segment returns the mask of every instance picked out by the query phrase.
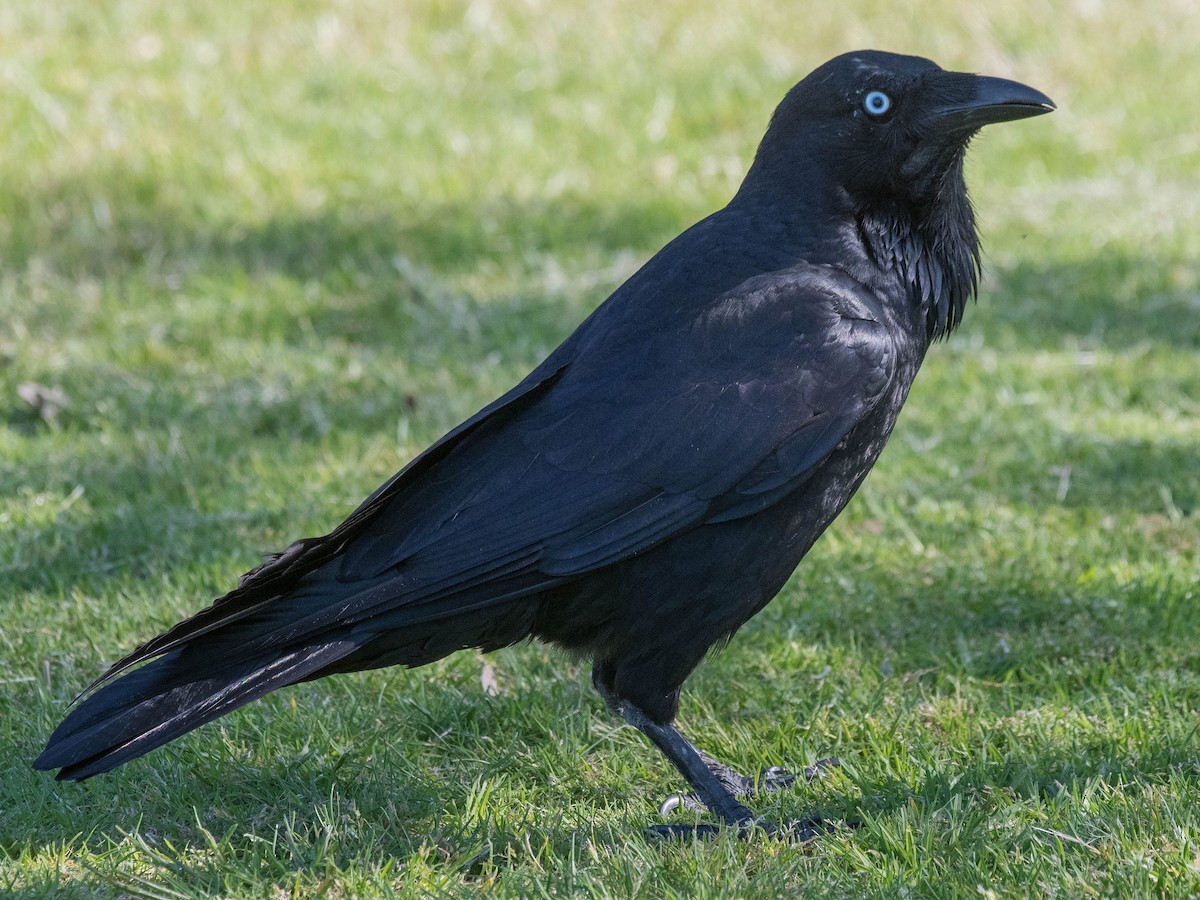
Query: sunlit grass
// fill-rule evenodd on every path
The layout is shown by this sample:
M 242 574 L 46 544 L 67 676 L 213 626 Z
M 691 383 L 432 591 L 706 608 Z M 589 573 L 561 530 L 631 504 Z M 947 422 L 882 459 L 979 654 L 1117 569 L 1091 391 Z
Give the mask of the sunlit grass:
M 934 4 L 646 3 L 40 3 L 18 0 L 0 8 L 0 749 L 0 891 L 23 896 L 476 896 L 1005 896 L 1194 895 L 1200 891 L 1200 616 L 1200 365 L 1200 146 L 1187 93 L 1199 76 L 1200 23 L 1188 4 Z M 734 191 L 774 104 L 797 78 L 832 54 L 864 45 L 925 54 L 947 65 L 1027 80 L 1060 102 L 1054 116 L 989 130 L 971 150 L 969 175 L 989 256 L 982 295 L 954 340 L 933 350 L 880 467 L 778 599 L 687 684 L 681 722 L 702 747 L 746 769 L 840 756 L 843 768 L 809 787 L 763 800 L 765 815 L 861 821 L 804 848 L 764 841 L 649 847 L 639 835 L 680 780 L 641 737 L 605 714 L 581 665 L 538 645 L 491 655 L 499 696 L 484 693 L 479 656 L 467 652 L 423 670 L 377 672 L 288 689 L 98 780 L 65 786 L 27 768 L 71 698 L 117 655 L 223 592 L 265 553 L 329 528 L 409 457 L 520 378 L 651 253 Z

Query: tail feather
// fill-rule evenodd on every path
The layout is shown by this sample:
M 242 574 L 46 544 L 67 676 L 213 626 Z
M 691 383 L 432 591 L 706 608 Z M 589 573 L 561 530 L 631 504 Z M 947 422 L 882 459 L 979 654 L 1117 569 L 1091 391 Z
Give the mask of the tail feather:
M 542 398 L 567 371 L 561 350 L 513 389 L 443 437 L 370 496 L 347 520 L 326 536 L 298 541 L 243 577 L 238 587 L 195 615 L 136 648 L 96 680 L 73 711 L 54 732 L 34 768 L 59 770 L 59 779 L 83 779 L 111 769 L 280 687 L 328 674 L 376 665 L 427 662 L 473 641 L 482 646 L 497 646 L 527 637 L 533 612 L 523 613 L 503 635 L 478 623 L 479 610 L 536 591 L 547 579 L 530 575 L 530 554 L 489 556 L 447 579 L 440 567 L 431 567 L 423 577 L 411 570 L 372 577 L 369 572 L 348 572 L 333 562 L 377 520 L 394 509 L 396 500 L 425 482 L 431 471 L 453 457 L 453 451 L 480 429 L 498 429 Z M 446 622 L 461 614 L 475 631 L 465 638 Z M 413 629 L 377 643 L 381 629 Z M 384 530 L 399 528 L 401 522 L 388 519 Z
M 44 751 L 33 764 L 36 769 L 60 769 L 58 779 L 81 780 L 112 769 L 276 689 L 297 682 L 351 654 L 362 645 L 360 641 L 336 640 L 273 654 L 269 660 L 251 659 L 214 673 L 214 666 L 197 665 L 189 647 L 173 651 L 107 685 L 84 700 L 52 734 Z
M 38 769 L 59 769 L 58 779 L 80 780 L 108 771 L 278 688 L 334 673 L 394 664 L 421 665 L 467 646 L 496 647 L 513 643 L 531 634 L 536 605 L 503 602 L 532 593 L 540 583 L 513 580 L 497 596 L 495 586 L 469 585 L 456 593 L 437 583 L 424 603 L 405 604 L 367 623 L 345 614 L 348 604 L 379 605 L 395 587 L 384 582 L 340 584 L 316 579 L 282 599 L 232 611 L 225 621 L 215 620 L 182 639 L 182 644 L 144 661 L 156 648 L 150 642 L 119 662 L 100 678 L 51 736 L 44 751 L 32 764 Z M 445 600 L 449 610 L 432 600 Z

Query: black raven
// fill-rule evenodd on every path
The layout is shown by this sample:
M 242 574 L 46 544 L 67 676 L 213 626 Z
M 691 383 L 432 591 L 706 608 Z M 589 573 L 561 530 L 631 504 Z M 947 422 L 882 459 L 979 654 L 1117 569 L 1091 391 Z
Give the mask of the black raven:
M 666 755 L 719 822 L 745 831 L 764 825 L 738 798 L 791 780 L 772 772 L 760 779 L 740 775 L 698 751 L 673 725 L 682 684 L 710 648 L 727 639 L 779 591 L 804 555 L 852 496 L 881 452 L 929 345 L 956 327 L 977 284 L 980 246 L 962 171 L 966 144 L 983 125 L 1047 113 L 1055 107 L 1046 95 L 1014 81 L 946 71 L 927 59 L 866 50 L 836 57 L 799 82 L 778 106 L 742 185 L 729 204 L 671 241 L 613 294 L 522 382 L 418 455 L 327 536 L 300 540 L 243 577 L 233 591 L 114 664 L 56 730 L 34 765 L 74 780 L 105 772 L 277 688 L 337 673 L 394 665 L 418 666 L 464 648 L 491 650 L 536 636 L 592 660 L 594 684 L 610 708 L 643 732 Z M 681 826 L 659 826 L 659 835 L 687 833 Z

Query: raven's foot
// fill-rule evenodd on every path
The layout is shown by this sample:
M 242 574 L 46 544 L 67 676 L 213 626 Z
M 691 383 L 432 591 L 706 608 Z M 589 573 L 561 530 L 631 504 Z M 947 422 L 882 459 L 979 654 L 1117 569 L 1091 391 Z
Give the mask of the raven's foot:
M 760 831 L 780 839 L 805 842 L 831 829 L 820 817 L 780 825 L 763 821 L 738 800 L 738 796 L 787 787 L 796 781 L 795 776 L 777 769 L 769 769 L 753 779 L 743 776 L 702 753 L 683 736 L 672 722 L 657 722 L 632 703 L 608 694 L 599 682 L 602 695 L 629 723 L 644 733 L 667 757 L 693 788 L 698 805 L 714 815 L 725 828 L 735 828 L 739 837 L 748 837 Z M 709 837 L 718 833 L 721 826 L 706 824 L 676 825 L 665 824 L 646 829 L 646 836 L 652 840 L 693 837 Z M 825 768 L 839 763 L 835 760 L 823 760 L 803 772 L 810 781 Z M 668 807 L 687 806 L 686 798 Z
M 746 776 L 724 765 L 701 752 L 701 757 L 708 768 L 734 797 L 745 798 L 765 793 L 772 793 L 792 787 L 799 777 L 779 767 L 772 767 L 763 770 L 755 777 Z M 666 798 L 660 806 L 660 814 L 667 815 L 681 808 L 693 812 L 705 809 L 705 805 L 696 794 L 686 794 L 676 793 Z M 827 769 L 840 766 L 840 760 L 833 758 L 825 758 L 803 769 L 802 776 L 808 783 L 820 777 Z
M 734 828 L 739 839 L 748 839 L 760 833 L 770 838 L 796 843 L 807 843 L 825 834 L 831 833 L 838 827 L 838 823 L 825 820 L 819 816 L 780 824 L 754 819 L 732 826 L 724 826 L 707 823 L 685 824 L 661 824 L 648 827 L 643 832 L 647 839 L 653 841 L 712 839 L 719 835 L 727 828 Z

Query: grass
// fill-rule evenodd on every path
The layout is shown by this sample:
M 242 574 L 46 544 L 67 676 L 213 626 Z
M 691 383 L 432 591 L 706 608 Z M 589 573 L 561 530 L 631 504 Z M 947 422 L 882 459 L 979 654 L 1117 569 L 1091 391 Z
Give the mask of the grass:
M 641 896 L 1192 896 L 1200 892 L 1200 527 L 1200 230 L 1200 147 L 1187 88 L 1200 78 L 1198 21 L 1187 3 L 1007 3 L 969 9 L 938 0 L 906 13 L 874 0 L 798 7 L 793 3 L 319 3 L 13 3 L 0 8 L 0 695 L 0 891 L 17 896 Z M 774 104 L 795 79 L 834 52 L 871 45 L 930 55 L 946 65 L 1026 79 L 1061 103 L 1054 117 L 993 129 L 973 147 L 969 173 L 990 257 L 982 296 L 956 338 L 932 352 L 889 448 L 865 488 L 773 604 L 688 683 L 681 722 L 703 747 L 745 769 L 842 757 L 834 775 L 760 804 L 777 819 L 819 812 L 864 823 L 803 848 L 766 841 L 647 846 L 638 835 L 679 780 L 642 739 L 603 712 L 583 667 L 539 645 L 492 654 L 498 696 L 483 692 L 481 658 L 468 652 L 422 670 L 377 672 L 288 689 L 99 780 L 63 786 L 27 767 L 70 700 L 108 660 L 220 594 L 263 553 L 329 527 L 414 453 L 518 379 L 646 257 L 733 191 Z

